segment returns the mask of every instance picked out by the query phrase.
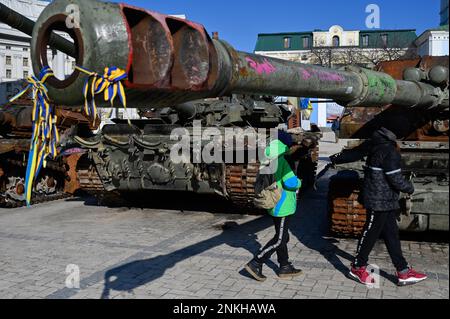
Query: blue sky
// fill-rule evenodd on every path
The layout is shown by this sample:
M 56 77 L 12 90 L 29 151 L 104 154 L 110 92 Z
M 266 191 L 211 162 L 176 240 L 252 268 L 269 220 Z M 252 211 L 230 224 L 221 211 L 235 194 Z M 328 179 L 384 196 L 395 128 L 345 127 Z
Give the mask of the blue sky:
M 434 0 L 316 0 L 309 1 L 297 0 L 278 0 L 274 1 L 262 0 L 224 0 L 220 1 L 208 0 L 125 0 L 116 2 L 124 2 L 167 14 L 186 14 L 189 19 L 203 24 L 209 32 L 218 31 L 221 38 L 229 42 L 239 50 L 253 51 L 255 46 L 258 33 L 309 31 L 316 29 L 327 29 L 334 24 L 338 24 L 349 30 L 366 29 L 365 22 L 368 15 L 365 11 L 367 4 L 377 4 L 381 9 L 381 29 L 416 29 L 418 36 L 425 30 L 439 25 L 440 0 Z

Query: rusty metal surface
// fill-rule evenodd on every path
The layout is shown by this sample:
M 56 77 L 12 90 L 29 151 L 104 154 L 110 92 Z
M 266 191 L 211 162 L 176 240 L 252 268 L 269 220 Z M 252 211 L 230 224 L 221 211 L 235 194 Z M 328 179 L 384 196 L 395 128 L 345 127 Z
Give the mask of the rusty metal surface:
M 232 202 L 237 206 L 243 209 L 254 209 L 253 202 L 255 196 L 254 189 L 259 168 L 259 164 L 245 164 L 241 165 L 227 165 L 226 170 L 226 187 L 228 195 Z
M 393 105 L 388 105 L 380 108 L 376 107 L 361 108 L 357 107 L 350 107 L 346 108 L 341 124 L 341 138 L 354 138 L 365 139 L 370 137 L 376 127 L 380 126 L 383 122 L 392 117 L 402 117 L 405 119 L 398 126 L 410 125 L 409 136 L 402 136 L 408 140 L 431 141 L 448 141 L 448 131 L 443 131 L 438 134 L 432 127 L 437 125 L 433 122 L 438 118 L 447 117 L 436 110 L 410 109 L 406 111 L 401 107 Z M 377 71 L 384 72 L 399 80 L 403 78 L 403 74 L 406 69 L 411 67 L 418 68 L 423 71 L 427 72 L 435 66 L 444 66 L 448 67 L 448 57 L 432 57 L 428 56 L 421 59 L 401 60 L 397 61 L 381 62 L 377 67 Z
M 27 164 L 24 150 L 16 153 L 11 151 L 7 153 L 0 154 L 0 207 L 12 208 L 24 206 L 25 204 L 24 190 L 25 172 Z M 63 189 L 66 175 L 66 170 L 62 162 L 53 161 L 49 160 L 45 169 L 43 168 L 33 188 L 31 204 L 41 203 L 69 197 L 71 194 L 65 193 Z
M 358 200 L 360 195 L 359 184 L 353 180 L 347 181 L 332 179 L 329 186 L 329 213 L 331 221 L 331 232 L 335 235 L 350 237 L 356 237 L 360 236 L 366 221 L 366 211 L 362 204 Z
M 105 189 L 98 173 L 96 170 L 95 166 L 91 165 L 90 166 L 82 167 L 77 169 L 77 178 L 81 189 L 91 194 L 96 195 L 105 192 Z
M 32 101 L 29 99 L 23 99 L 19 105 L 15 102 L 0 109 L 0 135 L 6 136 L 13 138 L 31 138 L 32 132 Z M 83 114 L 82 115 L 81 110 L 67 109 L 62 106 L 55 109 L 55 114 L 57 117 L 57 125 L 61 133 L 75 125 L 86 127 L 94 131 L 99 125 L 99 119 L 92 121 Z M 0 143 L 4 142 L 5 144 L 9 144 L 8 139 L 2 139 Z
M 10 152 L 20 153 L 21 152 L 26 152 L 29 150 L 30 144 L 29 140 L 17 139 L 0 139 L 0 154 L 2 154 Z
M 80 181 L 79 181 L 77 172 L 77 168 L 78 162 L 83 154 L 74 154 L 69 156 L 64 159 L 64 162 L 67 166 L 68 167 L 66 175 L 66 180 L 64 186 L 64 193 L 70 194 L 74 194 L 79 190 L 81 189 Z
M 384 72 L 390 75 L 394 78 L 398 80 L 402 80 L 403 78 L 403 72 L 406 68 L 411 67 L 418 67 L 420 64 L 421 60 L 422 59 L 419 58 L 415 59 L 406 60 L 394 61 L 386 61 L 382 62 L 376 67 L 377 71 Z
M 31 105 L 32 101 L 28 98 L 24 98 L 20 101 L 9 104 L 0 110 L 0 166 L 1 170 L 0 183 L 0 206 L 11 208 L 22 206 L 26 203 L 20 190 L 23 186 L 27 163 L 27 154 L 29 150 L 32 133 L 31 113 L 32 109 Z M 74 170 L 67 171 L 63 156 L 61 159 L 53 160 L 49 160 L 46 166 L 42 171 L 33 189 L 32 202 L 33 204 L 65 198 L 74 193 L 79 187 L 79 185 L 73 171 Z M 56 114 L 58 118 L 57 125 L 62 135 L 75 125 L 81 128 L 93 128 L 99 123 L 91 123 L 90 120 L 79 112 L 58 108 Z M 73 158 L 69 158 L 67 167 L 73 169 Z

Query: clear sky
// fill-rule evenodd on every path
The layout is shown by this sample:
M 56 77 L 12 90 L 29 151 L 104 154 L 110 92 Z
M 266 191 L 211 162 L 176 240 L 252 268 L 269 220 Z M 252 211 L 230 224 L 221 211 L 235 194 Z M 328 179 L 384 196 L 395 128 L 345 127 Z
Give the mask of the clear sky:
M 117 2 L 123 2 L 167 14 L 185 14 L 189 20 L 202 23 L 209 32 L 218 31 L 221 38 L 227 41 L 240 50 L 249 51 L 254 50 L 258 33 L 293 32 L 321 29 L 328 30 L 330 26 L 337 24 L 348 30 L 354 30 L 367 29 L 365 22 L 368 15 L 365 11 L 368 4 L 377 4 L 381 11 L 381 29 L 416 29 L 419 36 L 425 29 L 437 27 L 439 23 L 440 0 L 313 0 L 309 1 L 301 0 L 224 0 L 220 1 L 212 0 L 113 0 Z

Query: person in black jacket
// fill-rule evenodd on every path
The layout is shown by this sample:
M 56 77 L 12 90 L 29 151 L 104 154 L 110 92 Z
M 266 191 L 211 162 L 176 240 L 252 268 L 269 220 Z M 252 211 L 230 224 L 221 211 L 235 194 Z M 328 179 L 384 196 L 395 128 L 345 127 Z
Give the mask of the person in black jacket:
M 400 193 L 414 194 L 414 185 L 403 177 L 401 166 L 401 156 L 397 144 L 397 136 L 391 131 L 383 127 L 375 132 L 371 138 L 353 150 L 346 150 L 339 154 L 333 155 L 330 159 L 333 164 L 339 164 L 357 161 L 367 157 L 363 191 L 363 203 L 368 213 L 368 218 L 361 238 L 358 243 L 357 254 L 350 273 L 351 277 L 361 283 L 368 285 L 374 285 L 374 278 L 368 273 L 367 268 L 369 255 L 380 235 L 384 240 L 391 258 L 397 270 L 398 285 L 414 284 L 427 279 L 426 275 L 417 272 L 409 267 L 402 253 L 397 222 L 398 211 L 400 210 L 399 199 Z

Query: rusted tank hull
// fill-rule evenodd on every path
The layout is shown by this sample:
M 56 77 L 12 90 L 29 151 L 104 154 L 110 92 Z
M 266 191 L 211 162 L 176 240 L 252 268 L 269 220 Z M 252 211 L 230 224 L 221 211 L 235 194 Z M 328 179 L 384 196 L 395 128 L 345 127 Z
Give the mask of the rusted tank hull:
M 28 156 L 32 134 L 32 123 L 31 119 L 32 109 L 30 100 L 23 99 L 19 104 L 11 104 L 0 110 L 0 206 L 11 208 L 25 205 L 24 185 Z M 73 170 L 76 165 L 76 153 L 70 157 L 63 155 L 55 159 L 49 159 L 47 165 L 42 170 L 37 178 L 33 189 L 32 204 L 61 199 L 72 195 L 80 188 Z M 57 125 L 64 139 L 64 134 L 76 125 L 81 131 L 84 126 L 86 130 L 94 128 L 85 116 L 78 112 L 58 108 L 56 112 L 58 120 Z

